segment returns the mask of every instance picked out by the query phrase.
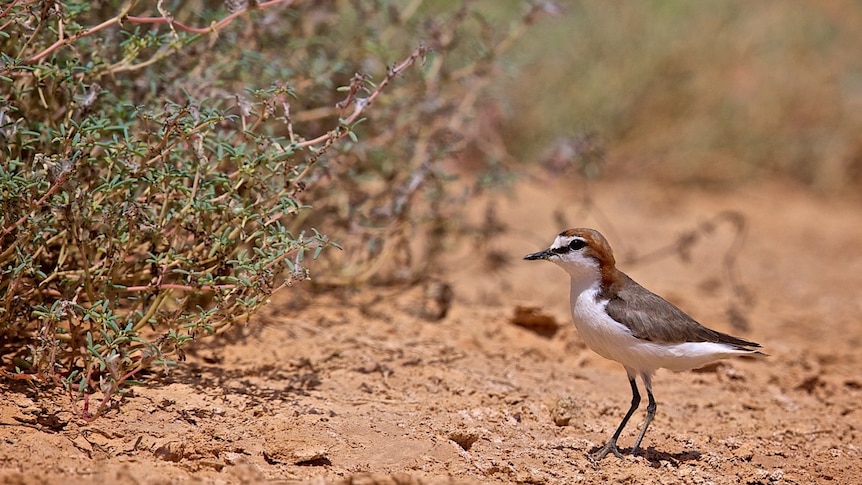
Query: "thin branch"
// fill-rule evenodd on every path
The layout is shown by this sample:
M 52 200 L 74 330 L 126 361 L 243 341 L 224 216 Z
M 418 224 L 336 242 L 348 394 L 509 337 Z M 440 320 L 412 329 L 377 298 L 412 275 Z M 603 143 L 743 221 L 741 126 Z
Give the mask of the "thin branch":
M 61 38 L 44 50 L 28 59 L 26 63 L 34 63 L 39 61 L 60 48 L 113 25 L 125 22 L 137 24 L 168 24 L 172 27 L 189 33 L 200 34 L 215 33 L 231 23 L 238 17 L 252 10 L 268 8 L 277 4 L 291 5 L 295 0 L 272 0 L 267 2 L 256 3 L 250 2 L 250 6 L 232 13 L 219 21 L 214 23 L 207 27 L 197 27 L 189 26 L 166 16 L 156 17 L 140 17 L 127 15 L 129 11 L 137 1 L 132 1 L 126 4 L 118 15 L 105 21 L 98 25 L 82 31 L 70 37 Z
M 0 13 L 0 18 L 4 18 L 18 2 L 20 0 L 14 0 L 1 12 Z M 0 30 L 5 30 L 5 28 L 15 20 L 11 19 L 10 20 L 1 26 L 0 25 Z
M 347 118 L 341 121 L 341 125 L 349 125 L 355 122 L 362 114 L 381 93 L 390 82 L 419 59 L 424 57 L 427 52 L 427 48 L 423 45 L 419 45 L 407 59 L 389 69 L 385 78 L 381 81 L 377 87 L 367 98 L 363 98 L 355 103 L 355 108 L 352 114 Z M 341 126 L 325 134 L 313 139 L 304 141 L 297 144 L 298 147 L 307 147 L 324 142 L 334 137 L 341 138 L 347 134 Z M 352 101 L 352 93 L 344 100 L 339 104 L 346 105 Z
M 349 95 L 336 106 L 343 109 L 352 103 L 354 104 L 354 111 L 348 118 L 339 120 L 339 126 L 325 134 L 311 140 L 307 140 L 296 144 L 297 147 L 308 147 L 324 142 L 326 143 L 317 151 L 301 173 L 296 176 L 291 182 L 291 186 L 296 186 L 311 170 L 317 160 L 336 141 L 346 136 L 350 132 L 345 127 L 357 121 L 362 114 L 382 92 L 391 81 L 418 60 L 425 57 L 428 48 L 421 43 L 404 61 L 390 68 L 384 78 L 367 98 L 355 99 L 355 93 L 359 91 L 355 86 L 361 76 L 355 76 Z
M 35 207 L 28 213 L 22 216 L 16 222 L 4 229 L 4 230 L 1 236 L 5 236 L 9 234 L 24 223 L 31 213 L 36 209 L 40 207 L 65 183 L 69 176 L 72 170 L 63 170 L 46 193 L 35 203 Z
M 171 289 L 187 291 L 212 291 L 237 288 L 239 286 L 233 284 L 205 285 L 197 286 L 168 283 L 164 283 L 162 284 L 158 284 L 122 287 L 117 289 L 117 291 L 125 293 L 154 291 L 162 289 Z
M 56 42 L 41 52 L 33 56 L 27 60 L 27 63 L 35 63 L 46 57 L 54 51 L 79 39 L 93 34 L 94 33 L 121 22 L 121 21 L 125 12 L 94 27 L 90 28 L 78 33 L 71 37 L 58 39 Z

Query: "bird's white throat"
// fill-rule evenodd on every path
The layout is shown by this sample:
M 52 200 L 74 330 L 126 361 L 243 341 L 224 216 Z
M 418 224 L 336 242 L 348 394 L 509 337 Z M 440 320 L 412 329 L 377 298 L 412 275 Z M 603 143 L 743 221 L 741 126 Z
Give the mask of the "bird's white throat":
M 571 295 L 573 299 L 579 294 L 599 283 L 601 279 L 601 275 L 599 262 L 593 258 L 585 257 L 579 253 L 575 255 L 568 255 L 564 258 L 552 258 L 551 261 L 561 267 L 570 275 L 571 281 Z

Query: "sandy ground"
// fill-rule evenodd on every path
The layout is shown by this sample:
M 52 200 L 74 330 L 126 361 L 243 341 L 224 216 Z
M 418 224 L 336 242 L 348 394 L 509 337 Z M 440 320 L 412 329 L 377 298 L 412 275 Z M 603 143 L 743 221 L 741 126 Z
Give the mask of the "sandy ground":
M 862 201 L 823 197 L 786 184 L 758 185 L 723 193 L 616 182 L 592 186 L 595 211 L 580 205 L 582 184 L 562 179 L 521 184 L 510 194 L 477 202 L 466 210 L 478 225 L 490 203 L 506 229 L 481 243 L 452 248 L 452 258 L 439 271 L 440 281 L 451 285 L 454 297 L 448 316 L 438 322 L 426 317 L 436 304 L 428 296 L 436 286 L 406 289 L 378 288 L 324 293 L 284 292 L 253 323 L 194 349 L 185 365 L 138 388 L 101 419 L 87 426 L 75 417 L 65 396 L 37 391 L 22 382 L 0 381 L 0 483 L 307 483 L 405 484 L 410 483 L 855 483 L 862 474 L 860 443 L 862 381 L 859 347 L 862 342 Z M 692 373 L 659 372 L 653 382 L 659 410 L 638 456 L 591 463 L 586 454 L 608 438 L 628 406 L 631 394 L 622 367 L 587 351 L 569 320 L 567 275 L 550 263 L 521 261 L 522 255 L 546 247 L 563 225 L 601 228 L 617 251 L 621 268 L 647 287 L 673 301 L 708 326 L 760 342 L 770 358 L 736 359 Z M 722 257 L 732 241 L 732 231 L 721 225 L 691 249 L 689 262 L 673 256 L 630 266 L 625 261 L 672 243 L 679 235 L 727 209 L 742 212 L 749 227 L 747 240 L 738 257 L 738 275 L 751 297 L 740 306 L 750 329 L 733 328 L 726 313 L 734 295 L 723 272 Z M 518 319 L 560 328 L 552 336 L 513 324 L 518 306 L 535 308 Z M 645 415 L 642 407 L 620 439 L 621 448 L 629 448 Z

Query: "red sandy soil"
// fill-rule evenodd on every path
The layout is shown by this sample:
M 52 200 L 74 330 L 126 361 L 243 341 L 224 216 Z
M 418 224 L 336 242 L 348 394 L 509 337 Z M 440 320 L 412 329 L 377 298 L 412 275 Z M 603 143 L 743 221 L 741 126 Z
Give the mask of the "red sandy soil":
M 862 474 L 860 447 L 862 380 L 859 349 L 862 338 L 862 200 L 817 195 L 788 184 L 755 185 L 721 192 L 623 182 L 592 185 L 592 211 L 581 205 L 583 184 L 567 179 L 519 184 L 511 193 L 483 198 L 465 209 L 478 226 L 490 204 L 506 229 L 479 243 L 463 242 L 439 270 L 440 283 L 405 289 L 375 287 L 315 294 L 307 290 L 282 293 L 248 326 L 196 345 L 185 364 L 161 376 L 155 374 L 92 425 L 78 420 L 66 396 L 38 390 L 20 381 L 0 381 L 0 482 L 21 484 L 132 483 L 524 483 L 857 483 Z M 621 268 L 642 284 L 677 304 L 706 325 L 762 343 L 769 358 L 731 360 L 693 373 L 659 372 L 653 382 L 659 410 L 638 456 L 591 463 L 586 454 L 609 438 L 628 406 L 631 393 L 622 367 L 587 350 L 569 320 L 567 275 L 550 263 L 521 261 L 523 255 L 546 247 L 564 226 L 597 226 L 616 248 Z M 721 262 L 734 234 L 722 224 L 691 248 L 689 262 L 672 256 L 636 265 L 625 261 L 672 243 L 681 234 L 725 210 L 737 210 L 747 218 L 748 234 L 737 260 L 737 276 L 752 298 L 739 304 L 750 329 L 733 328 L 726 312 L 734 297 Z M 532 320 L 561 327 L 551 338 L 512 323 L 518 307 L 536 307 Z M 429 295 L 447 282 L 454 293 L 450 312 L 441 321 L 427 318 L 436 304 Z M 620 439 L 622 449 L 630 447 L 646 412 L 642 407 Z

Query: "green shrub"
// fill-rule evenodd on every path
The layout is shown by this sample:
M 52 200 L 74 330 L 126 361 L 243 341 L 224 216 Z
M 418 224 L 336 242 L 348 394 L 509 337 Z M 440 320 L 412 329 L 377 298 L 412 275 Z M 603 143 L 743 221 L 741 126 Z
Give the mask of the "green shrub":
M 467 6 L 429 14 L 398 2 L 276 2 L 227 2 L 231 10 L 211 8 L 209 2 L 12 2 L 0 8 L 0 93 L 0 325 L 3 369 L 18 376 L 62 383 L 84 400 L 83 418 L 94 419 L 127 384 L 135 381 L 145 369 L 173 365 L 187 342 L 243 322 L 277 290 L 310 277 L 308 262 L 340 240 L 350 249 L 318 269 L 328 284 L 358 284 L 370 281 L 412 281 L 424 273 L 439 247 L 426 247 L 421 264 L 411 257 L 412 239 L 420 232 L 441 236 L 460 202 L 440 164 L 471 144 L 479 132 L 469 127 L 494 71 L 495 58 L 520 36 L 539 11 L 532 7 L 514 28 L 501 34 L 489 32 L 480 12 Z M 92 394 L 101 394 L 100 404 L 91 410 L 86 404 Z

